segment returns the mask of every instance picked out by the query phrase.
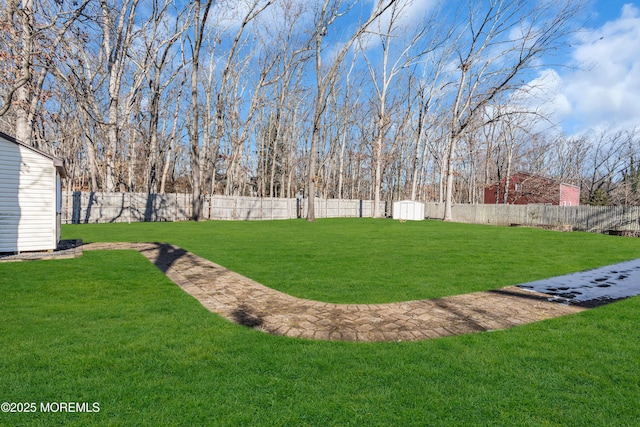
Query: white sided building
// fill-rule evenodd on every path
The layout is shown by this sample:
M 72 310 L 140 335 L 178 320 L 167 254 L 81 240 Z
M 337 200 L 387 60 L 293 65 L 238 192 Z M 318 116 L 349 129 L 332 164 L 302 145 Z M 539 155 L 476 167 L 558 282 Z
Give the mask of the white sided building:
M 55 250 L 60 238 L 61 178 L 65 178 L 65 171 L 61 160 L 25 144 L 6 134 L 0 132 L 0 253 Z

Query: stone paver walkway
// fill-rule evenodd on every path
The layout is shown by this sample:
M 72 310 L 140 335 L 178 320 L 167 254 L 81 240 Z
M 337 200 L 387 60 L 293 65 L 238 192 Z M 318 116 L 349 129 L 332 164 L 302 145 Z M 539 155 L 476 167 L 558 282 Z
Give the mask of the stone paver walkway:
M 525 290 L 513 286 L 496 290 L 434 299 L 382 304 L 336 304 L 300 299 L 272 289 L 205 259 L 172 245 L 152 243 L 94 243 L 83 246 L 83 250 L 132 249 L 139 251 L 179 286 L 197 299 L 209 310 L 237 323 L 277 335 L 323 340 L 368 341 L 393 341 L 418 340 L 501 329 L 579 312 L 585 308 L 549 301 L 549 295 Z

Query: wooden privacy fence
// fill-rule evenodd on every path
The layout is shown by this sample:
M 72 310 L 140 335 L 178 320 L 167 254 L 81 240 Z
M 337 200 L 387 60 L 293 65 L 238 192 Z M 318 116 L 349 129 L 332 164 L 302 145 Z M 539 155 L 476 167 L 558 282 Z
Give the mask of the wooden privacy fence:
M 640 234 L 640 207 L 608 206 L 604 207 L 586 206 L 568 207 L 545 205 L 459 204 L 452 207 L 453 220 L 458 222 L 499 225 L 516 225 L 546 227 L 603 233 Z M 181 221 L 190 220 L 192 215 L 192 198 L 190 194 L 107 193 L 100 192 L 63 193 L 61 220 L 63 224 L 124 222 L 142 222 Z M 258 220 L 304 218 L 307 213 L 307 199 L 300 199 L 214 196 L 204 198 L 203 219 L 236 220 Z M 373 217 L 373 200 L 362 200 L 315 199 L 316 218 L 355 217 Z M 427 202 L 425 208 L 425 218 L 443 218 L 445 204 Z M 381 202 L 381 211 L 390 215 L 385 202 Z
M 572 230 L 605 233 L 636 234 L 640 233 L 640 206 L 577 206 L 569 207 L 546 205 L 508 205 L 488 204 L 466 205 L 452 205 L 452 216 L 454 221 L 458 222 L 499 225 L 516 225 L 558 228 Z M 425 203 L 425 217 L 430 218 L 443 218 L 444 212 L 444 203 Z
M 142 222 L 181 221 L 190 220 L 192 215 L 192 196 L 188 194 L 107 193 L 102 192 L 76 192 L 69 194 L 64 194 L 62 202 L 62 224 L 128 222 Z M 287 219 L 306 217 L 307 211 L 307 199 L 297 199 L 244 197 L 208 196 L 204 198 L 203 219 L 236 220 L 254 220 Z M 373 213 L 373 201 L 360 200 L 315 199 L 315 213 L 317 218 L 348 217 L 371 217 Z M 385 203 L 381 201 L 381 210 L 385 211 Z

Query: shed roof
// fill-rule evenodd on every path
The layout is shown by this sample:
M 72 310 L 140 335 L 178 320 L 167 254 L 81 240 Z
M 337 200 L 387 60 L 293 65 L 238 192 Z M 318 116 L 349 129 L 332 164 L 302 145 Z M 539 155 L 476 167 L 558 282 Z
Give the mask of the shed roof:
M 36 148 L 18 140 L 14 137 L 0 131 L 0 137 L 10 142 L 15 144 L 26 148 L 42 156 L 52 160 L 54 166 L 62 178 L 66 178 L 66 170 L 62 160 L 54 156 L 44 152 Z

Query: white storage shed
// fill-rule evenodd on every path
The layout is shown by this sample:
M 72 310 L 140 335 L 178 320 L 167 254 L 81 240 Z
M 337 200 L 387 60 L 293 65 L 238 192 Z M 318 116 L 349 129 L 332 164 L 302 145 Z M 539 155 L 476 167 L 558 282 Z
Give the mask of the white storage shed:
M 402 201 L 398 201 L 393 203 L 393 219 L 404 220 L 425 220 L 425 207 L 424 203 L 410 200 L 404 200 Z
M 17 253 L 27 251 L 55 250 L 60 238 L 61 178 L 65 178 L 65 171 L 61 160 L 25 144 L 0 131 L 0 253 Z

